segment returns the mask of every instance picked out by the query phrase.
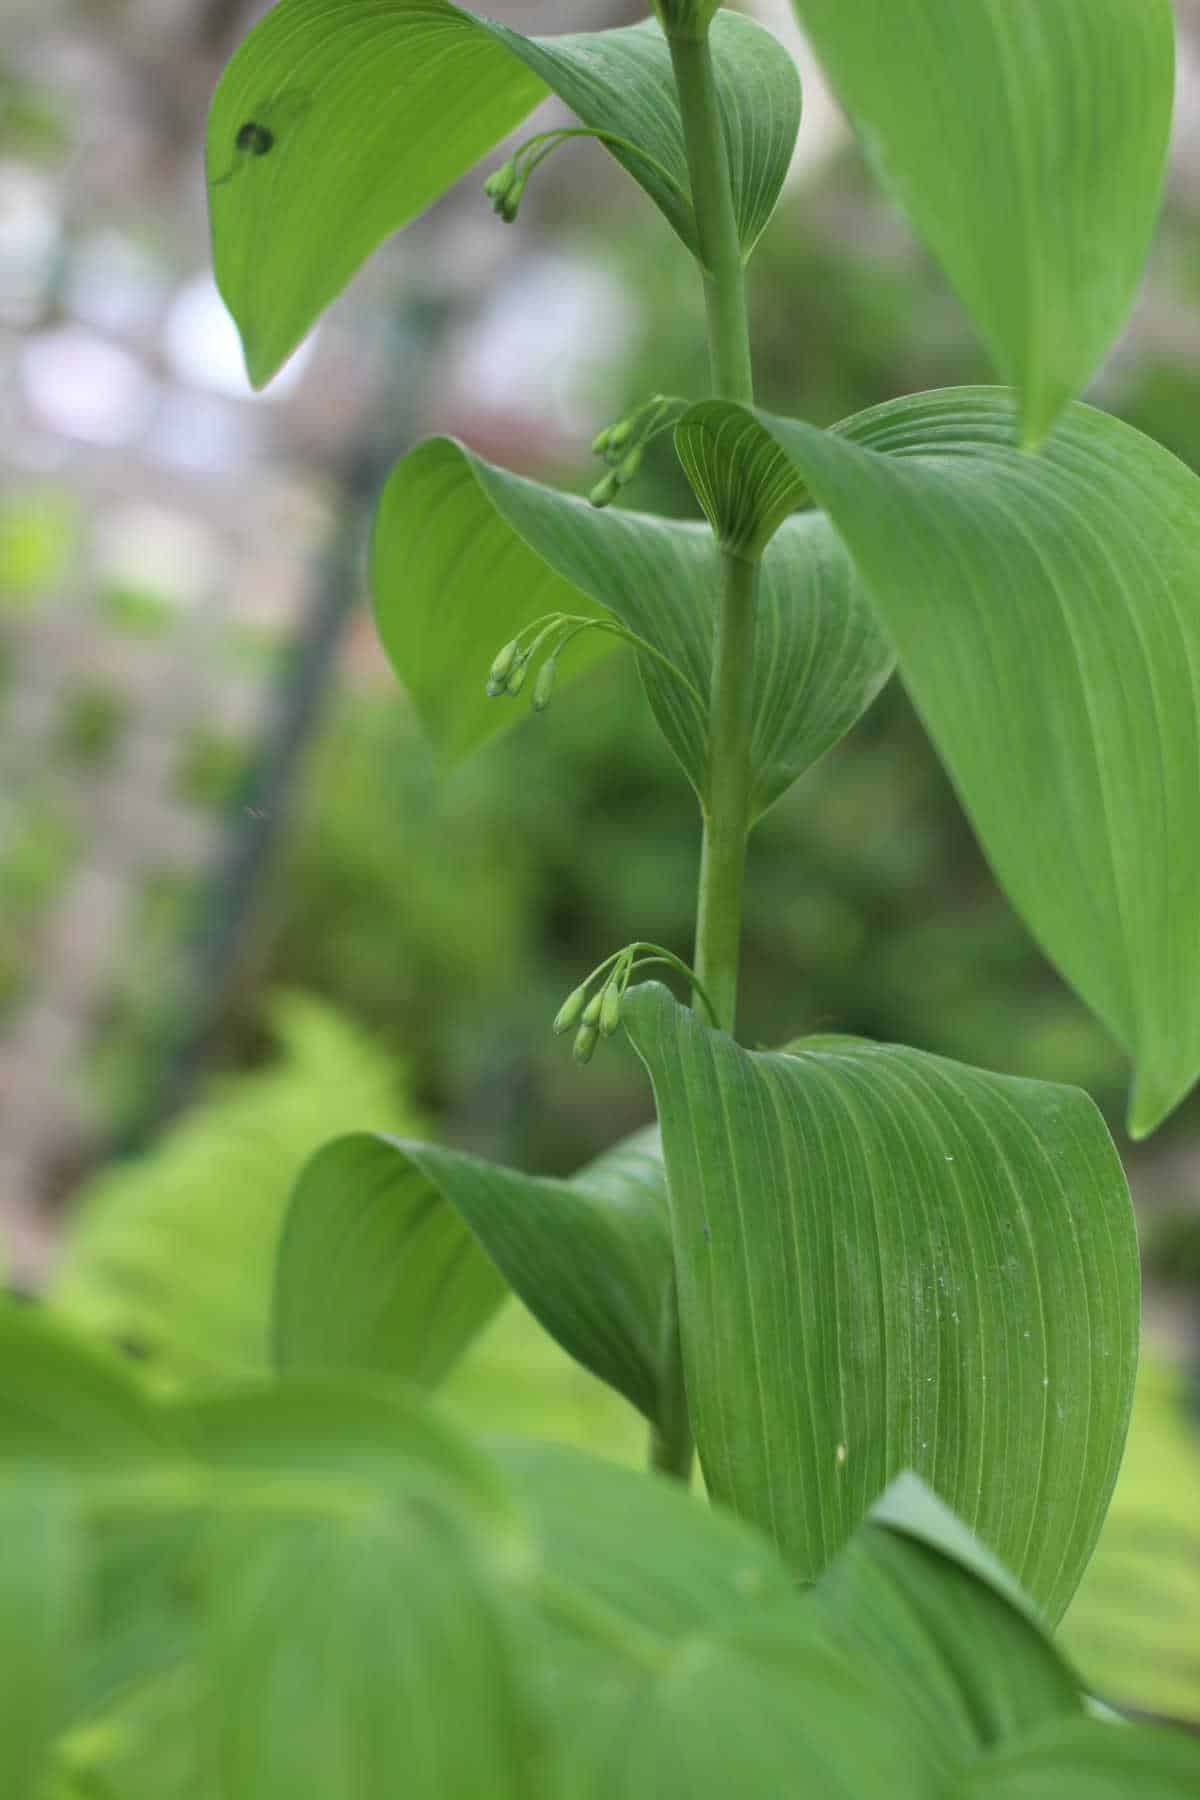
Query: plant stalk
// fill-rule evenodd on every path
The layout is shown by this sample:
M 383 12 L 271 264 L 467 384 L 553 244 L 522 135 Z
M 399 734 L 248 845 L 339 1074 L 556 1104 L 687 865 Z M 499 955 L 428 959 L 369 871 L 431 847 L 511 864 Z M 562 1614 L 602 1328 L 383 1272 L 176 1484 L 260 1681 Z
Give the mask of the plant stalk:
M 722 588 L 715 634 L 709 734 L 709 801 L 705 810 L 697 920 L 695 971 L 721 1026 L 732 1031 L 735 1021 L 746 838 L 748 834 L 757 564 L 722 552 Z M 721 124 L 711 52 L 707 38 L 672 38 L 668 39 L 681 110 L 704 284 L 713 388 L 719 396 L 749 404 L 754 400 L 743 265 L 725 139 Z M 677 1312 L 672 1304 L 668 1344 L 663 1348 L 670 1394 L 660 1426 L 651 1434 L 650 1466 L 685 1483 L 690 1479 L 693 1451 Z
M 731 1032 L 735 1026 L 743 882 L 750 795 L 749 755 L 752 723 L 757 564 L 722 552 L 722 588 L 715 637 L 710 709 L 709 802 L 705 812 L 697 918 L 696 972 L 712 999 L 722 1026 Z M 704 281 L 713 387 L 718 396 L 750 404 L 754 398 L 743 264 L 710 47 L 707 38 L 671 38 L 669 44 L 679 97 Z

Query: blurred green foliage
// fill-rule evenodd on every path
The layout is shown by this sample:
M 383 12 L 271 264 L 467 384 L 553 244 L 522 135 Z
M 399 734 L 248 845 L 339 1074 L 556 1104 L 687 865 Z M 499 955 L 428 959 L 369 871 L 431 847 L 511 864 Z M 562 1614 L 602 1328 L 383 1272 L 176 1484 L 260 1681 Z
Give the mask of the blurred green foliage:
M 119 1345 L 143 1364 L 150 1379 L 166 1388 L 202 1389 L 260 1373 L 268 1362 L 267 1320 L 275 1241 L 292 1181 L 309 1153 L 330 1137 L 355 1128 L 419 1130 L 419 1122 L 405 1098 L 400 1067 L 362 1030 L 310 996 L 274 995 L 266 1010 L 278 1047 L 274 1060 L 258 1071 L 216 1079 L 195 1105 L 140 1158 L 109 1164 L 78 1192 L 60 1263 L 45 1297 L 83 1328 Z
M 48 595 L 74 565 L 81 528 L 78 507 L 68 493 L 58 489 L 31 489 L 14 494 L 0 502 L 0 602 L 15 606 L 32 604 Z

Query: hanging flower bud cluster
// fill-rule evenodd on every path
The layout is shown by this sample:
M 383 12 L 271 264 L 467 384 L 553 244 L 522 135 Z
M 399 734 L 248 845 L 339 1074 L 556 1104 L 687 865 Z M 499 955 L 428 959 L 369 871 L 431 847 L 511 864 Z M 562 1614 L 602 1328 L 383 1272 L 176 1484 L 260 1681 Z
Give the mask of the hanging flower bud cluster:
M 605 428 L 592 440 L 592 451 L 609 465 L 608 472 L 592 489 L 589 496 L 592 505 L 599 508 L 607 506 L 638 472 L 646 448 L 653 439 L 673 426 L 687 406 L 687 402 L 676 397 L 656 394 L 624 418 Z
M 490 666 L 486 687 L 488 698 L 515 697 L 523 690 L 531 667 L 540 653 L 545 655 L 533 686 L 532 703 L 535 711 L 543 712 L 551 701 L 559 659 L 568 645 L 588 630 L 608 633 L 663 665 L 680 681 L 703 711 L 704 701 L 694 684 L 664 653 L 609 615 L 593 617 L 553 613 L 531 621 L 497 653 Z
M 639 146 L 611 132 L 583 127 L 562 127 L 535 134 L 519 147 L 484 183 L 484 192 L 497 215 L 506 223 L 515 222 L 527 182 L 537 168 L 564 143 L 575 138 L 590 137 L 623 152 L 654 169 L 669 186 L 678 190 L 678 184 L 668 170 Z
M 659 946 L 638 940 L 616 952 L 594 970 L 566 999 L 555 1017 L 553 1028 L 556 1036 L 575 1030 L 573 1056 L 582 1065 L 589 1063 L 600 1039 L 611 1038 L 619 1028 L 623 998 L 633 977 L 652 967 L 666 967 L 683 976 L 705 1005 L 713 1024 L 717 1022 L 712 1005 L 691 968 L 671 952 Z

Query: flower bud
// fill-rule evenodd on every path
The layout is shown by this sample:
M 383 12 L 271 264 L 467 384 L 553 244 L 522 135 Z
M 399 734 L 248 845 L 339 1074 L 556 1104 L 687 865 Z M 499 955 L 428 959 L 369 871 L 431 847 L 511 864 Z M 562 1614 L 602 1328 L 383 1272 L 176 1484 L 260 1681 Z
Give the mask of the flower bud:
M 517 218 L 520 202 L 527 182 L 527 175 L 521 174 L 511 185 L 505 194 L 496 204 L 496 209 L 503 221 L 512 224 Z
M 516 179 L 515 159 L 509 159 L 488 177 L 484 184 L 484 193 L 498 211 Z
M 619 486 L 624 486 L 634 478 L 641 464 L 643 456 L 643 446 L 639 444 L 629 452 L 614 471 Z
M 602 1006 L 603 990 L 594 994 L 584 1009 L 582 1017 L 584 1026 L 597 1027 L 600 1018 Z
M 488 697 L 496 697 L 506 692 L 508 679 L 519 654 L 519 641 L 514 639 L 504 646 L 496 656 L 490 668 L 486 690 Z
M 593 1055 L 598 1036 L 597 1028 L 593 1025 L 585 1023 L 580 1026 L 573 1047 L 573 1055 L 576 1062 L 581 1065 L 587 1065 Z
M 525 682 L 528 672 L 529 658 L 527 653 L 522 653 L 507 678 L 504 691 L 510 696 L 514 697 L 519 694 Z
M 596 434 L 591 443 L 591 453 L 598 456 L 604 455 L 609 447 L 612 433 L 612 427 L 606 427 Z
M 533 695 L 532 704 L 535 711 L 543 712 L 550 703 L 556 672 L 556 658 L 550 657 L 542 665 L 539 671 Z
M 591 491 L 589 495 L 590 502 L 594 507 L 602 508 L 610 504 L 618 492 L 620 485 L 616 471 L 610 471 Z
M 562 1004 L 554 1020 L 553 1029 L 555 1035 L 561 1035 L 575 1026 L 579 1021 L 587 1001 L 587 983 L 577 986 Z
M 629 441 L 632 433 L 634 421 L 632 418 L 624 418 L 611 428 L 606 448 L 611 453 L 616 453 L 621 451 Z
M 601 1036 L 607 1039 L 613 1036 L 619 1027 L 621 1011 L 621 997 L 617 981 L 613 980 L 604 988 L 599 1018 L 599 1029 Z

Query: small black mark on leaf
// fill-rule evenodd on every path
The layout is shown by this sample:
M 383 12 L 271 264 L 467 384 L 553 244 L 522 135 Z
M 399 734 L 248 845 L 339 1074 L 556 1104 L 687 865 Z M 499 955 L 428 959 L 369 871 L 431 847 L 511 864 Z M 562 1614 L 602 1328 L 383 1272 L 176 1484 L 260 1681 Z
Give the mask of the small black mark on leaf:
M 240 151 L 247 151 L 256 156 L 266 155 L 273 147 L 275 142 L 274 134 L 269 127 L 253 120 L 249 120 L 242 124 L 237 133 L 235 140 L 236 148 Z

